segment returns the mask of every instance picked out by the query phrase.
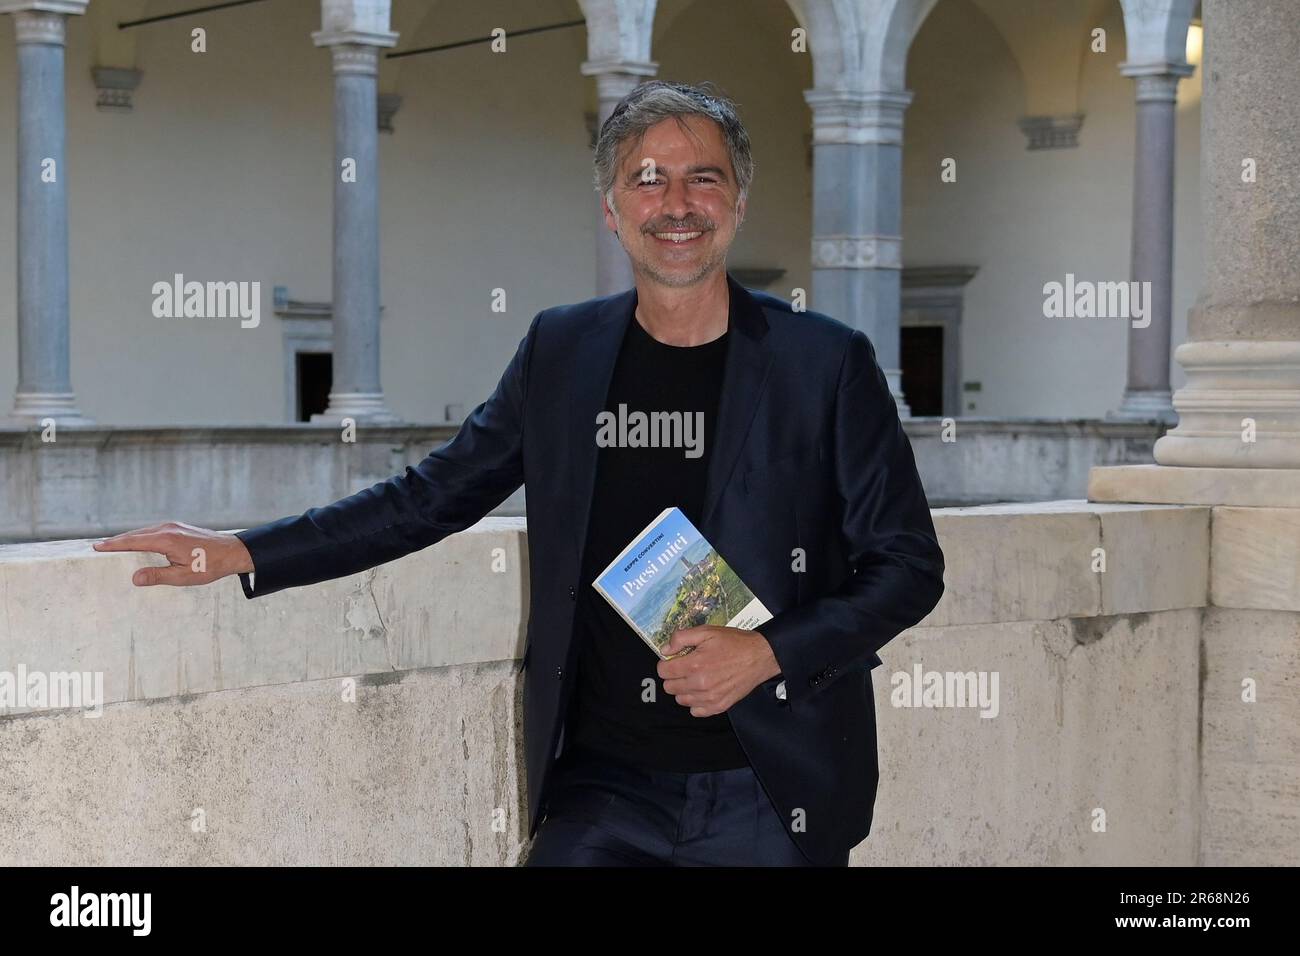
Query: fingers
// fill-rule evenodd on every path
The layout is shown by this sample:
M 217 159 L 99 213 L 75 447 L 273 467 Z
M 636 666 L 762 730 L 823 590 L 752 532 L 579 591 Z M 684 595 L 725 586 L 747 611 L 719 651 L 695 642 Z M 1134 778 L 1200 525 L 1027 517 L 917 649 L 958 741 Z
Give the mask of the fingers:
M 707 717 L 714 716 L 725 713 L 727 708 L 719 706 L 717 702 L 709 702 L 701 700 L 688 700 L 678 699 L 678 703 L 689 708 L 691 717 Z
M 168 521 L 151 526 L 121 533 L 93 543 L 92 547 L 98 551 L 148 551 L 166 554 L 165 544 L 178 543 L 183 532 L 201 530 L 180 522 Z
M 147 552 L 161 555 L 168 559 L 169 565 L 136 569 L 131 581 L 137 586 L 153 586 L 157 585 L 186 586 L 209 584 L 231 572 L 227 555 L 227 538 L 233 537 L 179 522 L 171 521 L 119 534 L 94 543 L 92 547 L 99 552 Z M 208 567 L 209 549 L 216 549 L 213 553 L 214 566 Z M 251 566 L 251 561 L 245 557 L 241 565 Z
M 142 568 L 135 571 L 132 577 L 133 584 L 137 586 L 154 586 L 159 585 L 184 586 L 202 583 L 194 571 L 187 565 L 171 565 L 167 566 Z
M 675 696 L 679 694 L 686 693 L 693 691 L 703 690 L 704 688 L 700 686 L 701 681 L 695 679 L 695 674 L 688 677 L 669 678 L 662 681 L 662 685 L 665 691 Z
M 680 692 L 672 695 L 678 704 L 684 706 L 702 706 L 715 707 L 723 698 L 721 694 L 699 691 Z
M 166 554 L 167 534 L 151 528 L 122 534 L 94 543 L 93 548 L 99 552 L 144 551 Z
M 714 625 L 698 625 L 690 628 L 680 629 L 674 632 L 662 649 L 666 657 L 674 658 L 682 656 L 691 652 L 698 646 L 713 638 L 718 632 L 728 630 Z
M 692 716 L 710 716 L 724 712 L 726 708 L 718 706 L 726 697 L 701 686 L 689 686 L 687 677 L 663 681 L 663 687 L 665 692 L 673 696 L 678 705 L 690 708 Z M 697 685 L 699 681 L 692 681 Z

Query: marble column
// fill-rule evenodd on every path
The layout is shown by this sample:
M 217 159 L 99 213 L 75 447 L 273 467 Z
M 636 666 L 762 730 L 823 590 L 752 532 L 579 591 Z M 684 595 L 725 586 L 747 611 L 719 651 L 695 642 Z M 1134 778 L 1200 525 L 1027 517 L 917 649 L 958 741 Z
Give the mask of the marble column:
M 901 391 L 900 346 L 901 289 L 902 143 L 903 115 L 913 95 L 905 91 L 850 91 L 814 89 L 804 92 L 813 113 L 813 170 L 812 307 L 868 334 L 895 399 L 901 417 L 911 415 Z
M 1127 384 L 1120 408 L 1107 416 L 1112 419 L 1157 420 L 1172 424 L 1176 421 L 1170 390 L 1170 356 L 1172 325 L 1174 206 L 1175 110 L 1177 84 L 1182 77 L 1192 74 L 1194 68 L 1186 63 L 1126 64 L 1120 71 L 1136 80 L 1136 126 L 1131 258 L 1131 281 L 1150 284 L 1149 324 L 1138 329 L 1129 322 Z
M 69 272 L 64 63 L 67 16 L 83 14 L 88 0 L 38 0 L 34 2 L 0 3 L 0 13 L 13 14 L 17 49 L 18 98 L 17 121 L 17 335 L 19 372 L 12 418 L 21 422 L 38 422 L 49 417 L 62 424 L 91 424 L 78 410 L 70 374 Z
M 1300 124 L 1300 75 L 1295 54 L 1300 50 L 1300 21 L 1292 0 L 1261 0 L 1247 4 L 1217 0 L 1204 0 L 1205 47 L 1202 128 L 1202 191 L 1205 272 L 1201 296 L 1189 314 L 1189 339 L 1174 354 L 1187 373 L 1187 384 L 1173 396 L 1180 424 L 1156 443 L 1153 455 L 1160 465 L 1239 469 L 1273 469 L 1271 480 L 1295 496 L 1300 483 L 1300 393 L 1300 171 L 1295 144 Z
M 596 81 L 598 106 L 597 119 L 597 134 L 616 106 L 636 85 L 657 72 L 657 64 L 650 62 L 631 62 L 623 61 L 616 63 L 588 61 L 581 65 L 583 75 L 594 76 Z M 596 296 L 603 296 L 622 292 L 634 286 L 634 276 L 630 261 L 618 238 L 607 227 L 601 207 L 597 206 L 596 277 Z
M 331 49 L 334 83 L 333 344 L 332 385 L 326 412 L 313 416 L 313 421 L 337 421 L 345 417 L 373 423 L 394 423 L 398 418 L 387 408 L 381 384 L 380 365 L 379 222 L 377 79 L 380 48 L 394 46 L 398 34 L 386 31 L 324 30 L 313 33 L 314 44 Z M 355 182 L 344 178 L 342 171 L 346 160 L 355 161 Z

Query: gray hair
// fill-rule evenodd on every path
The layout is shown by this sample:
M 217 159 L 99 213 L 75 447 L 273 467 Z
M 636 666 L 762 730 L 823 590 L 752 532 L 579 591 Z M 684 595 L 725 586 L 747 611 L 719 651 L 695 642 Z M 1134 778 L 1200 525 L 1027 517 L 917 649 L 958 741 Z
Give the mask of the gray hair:
M 755 172 L 749 137 L 739 117 L 735 104 L 708 82 L 695 86 L 655 80 L 639 84 L 619 102 L 600 130 L 595 151 L 595 186 L 600 195 L 608 197 L 618 173 L 617 167 L 623 144 L 629 140 L 639 141 L 649 128 L 664 120 L 696 115 L 710 119 L 719 125 L 728 149 L 738 188 L 738 199 L 746 196 Z

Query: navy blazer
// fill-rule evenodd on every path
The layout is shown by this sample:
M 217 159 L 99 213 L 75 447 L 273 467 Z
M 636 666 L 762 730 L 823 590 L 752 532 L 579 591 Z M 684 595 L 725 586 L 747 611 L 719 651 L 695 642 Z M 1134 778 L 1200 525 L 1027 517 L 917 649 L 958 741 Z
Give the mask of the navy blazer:
M 733 323 L 699 529 L 775 616 L 758 630 L 770 642 L 781 671 L 727 711 L 742 748 L 797 844 L 814 863 L 828 862 L 869 835 L 878 778 L 874 701 L 870 671 L 882 646 L 930 612 L 943 593 L 943 558 L 910 446 L 868 336 L 838 321 L 742 287 L 729 275 Z M 530 603 L 522 667 L 529 838 L 537 829 L 573 680 L 571 649 L 582 561 L 597 462 L 596 417 L 603 408 L 616 358 L 638 297 L 633 290 L 537 314 L 490 398 L 473 410 L 455 436 L 403 473 L 329 505 L 238 533 L 253 558 L 256 586 L 240 576 L 248 598 L 358 572 L 424 548 L 479 521 L 523 484 L 527 501 Z

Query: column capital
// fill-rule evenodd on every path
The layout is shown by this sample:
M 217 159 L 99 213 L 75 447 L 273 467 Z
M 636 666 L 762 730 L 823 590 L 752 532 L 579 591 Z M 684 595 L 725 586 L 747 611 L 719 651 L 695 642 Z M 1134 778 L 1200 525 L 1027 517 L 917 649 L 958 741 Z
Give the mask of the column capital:
M 620 100 L 645 79 L 657 75 L 658 63 L 647 61 L 612 60 L 585 61 L 580 68 L 582 75 L 595 77 L 598 99 L 616 102 Z
M 311 33 L 313 43 L 318 47 L 331 48 L 333 69 L 335 75 L 342 74 L 377 75 L 379 66 L 379 49 L 385 47 L 391 47 L 396 44 L 399 34 L 391 31 L 348 29 L 324 29 Z
M 1 11 L 13 14 L 14 20 L 16 44 L 21 45 L 31 45 L 35 44 L 59 46 L 66 45 L 66 12 L 27 7 Z
M 914 96 L 910 91 L 870 91 L 815 88 L 805 91 L 804 97 L 813 112 L 813 145 L 878 143 L 902 145 L 903 114 Z
M 0 14 L 14 14 L 16 42 L 20 45 L 27 44 L 41 44 L 64 45 L 66 38 L 66 16 L 84 14 L 89 0 L 0 0 Z
M 1177 87 L 1180 77 L 1167 74 L 1140 74 L 1134 77 L 1136 82 L 1135 93 L 1135 102 L 1140 103 L 1152 102 L 1165 103 L 1175 103 L 1177 98 Z
M 1076 113 L 1059 116 L 1027 116 L 1019 118 L 1017 125 L 1026 137 L 1028 150 L 1074 148 L 1078 147 L 1078 137 L 1085 118 L 1084 114 Z
M 83 15 L 90 0 L 0 0 L 0 14 L 12 14 L 28 12 L 50 13 L 64 15 Z
M 329 46 L 332 57 L 332 66 L 334 75 L 352 74 L 377 77 L 379 65 L 379 47 L 356 44 L 338 44 Z
M 1136 98 L 1138 102 L 1175 102 L 1179 80 L 1194 73 L 1195 67 L 1185 62 L 1155 61 L 1121 64 L 1120 69 L 1121 74 L 1136 79 Z
M 94 66 L 91 71 L 97 94 L 96 108 L 103 111 L 131 112 L 133 108 L 132 94 L 139 85 L 142 75 L 140 70 L 128 67 Z
M 813 269 L 902 269 L 901 236 L 878 235 L 814 235 L 811 245 L 811 264 Z
M 654 61 L 611 58 L 584 61 L 579 68 L 582 75 L 599 77 L 606 74 L 620 74 L 636 77 L 652 77 L 658 74 L 659 63 Z
M 1183 60 L 1141 60 L 1139 61 L 1127 61 L 1118 66 L 1121 74 L 1128 76 L 1167 74 L 1182 77 L 1191 75 L 1195 70 L 1195 66 Z
M 319 47 L 329 47 L 342 45 L 371 47 L 375 48 L 395 46 L 399 36 L 397 32 L 389 31 L 350 29 L 322 29 L 311 33 L 313 44 Z

